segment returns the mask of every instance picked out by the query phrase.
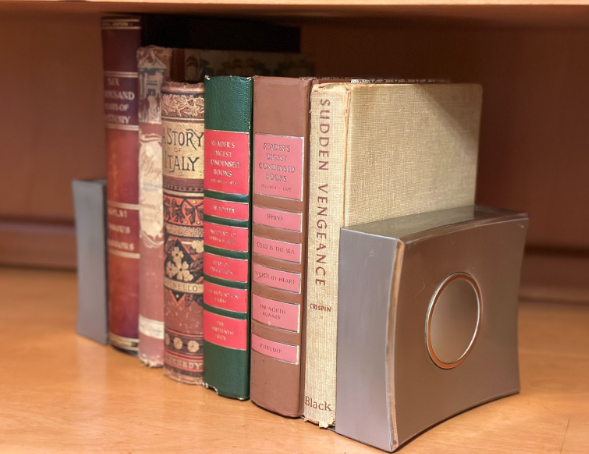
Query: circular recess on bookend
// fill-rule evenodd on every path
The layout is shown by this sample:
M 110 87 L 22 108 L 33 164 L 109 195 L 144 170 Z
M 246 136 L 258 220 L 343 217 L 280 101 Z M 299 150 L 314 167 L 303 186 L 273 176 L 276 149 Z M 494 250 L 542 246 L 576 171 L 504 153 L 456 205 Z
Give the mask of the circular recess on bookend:
M 465 273 L 456 273 L 447 277 L 438 288 L 430 303 L 427 315 L 426 326 L 426 342 L 429 355 L 433 362 L 442 369 L 451 369 L 456 367 L 464 361 L 472 349 L 476 341 L 482 313 L 481 293 L 477 283 L 471 276 Z

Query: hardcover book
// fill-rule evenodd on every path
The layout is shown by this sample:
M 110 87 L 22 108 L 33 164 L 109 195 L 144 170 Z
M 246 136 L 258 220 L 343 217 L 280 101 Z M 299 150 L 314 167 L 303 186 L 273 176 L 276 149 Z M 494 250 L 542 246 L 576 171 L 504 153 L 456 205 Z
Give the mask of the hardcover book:
M 252 260 L 251 398 L 257 405 L 286 416 L 295 417 L 302 415 L 301 400 L 303 352 L 302 339 L 307 237 L 308 153 L 309 96 L 314 79 L 304 79 L 268 77 L 254 77 L 254 134 Z
M 156 47 L 141 47 L 137 53 L 139 81 L 139 202 L 140 238 L 139 303 L 139 359 L 151 368 L 163 366 L 164 334 L 163 312 L 164 308 L 163 300 L 164 294 L 162 270 L 164 266 L 163 231 L 162 147 L 161 101 L 161 88 L 164 81 L 169 79 L 172 56 L 171 49 Z
M 140 142 L 139 175 L 140 192 L 139 196 L 140 230 L 140 285 L 139 304 L 140 308 L 139 329 L 140 342 L 139 357 L 143 362 L 151 366 L 161 366 L 163 359 L 163 278 L 161 271 L 163 264 L 163 235 L 161 157 L 161 84 L 166 80 L 193 82 L 202 82 L 204 74 L 215 75 L 232 73 L 243 74 L 267 73 L 272 74 L 297 74 L 312 71 L 313 66 L 309 58 L 301 54 L 164 48 L 155 46 L 141 47 L 137 53 L 139 76 L 139 138 Z
M 139 221 L 138 172 L 139 150 L 137 105 L 138 95 L 138 78 L 136 60 L 136 53 L 141 44 L 141 20 L 136 17 L 103 18 L 102 25 L 107 168 L 107 215 L 109 339 L 113 346 L 128 353 L 136 354 L 138 349 L 139 269 Z
M 162 154 L 164 229 L 164 374 L 170 378 L 188 384 L 202 384 L 203 362 L 203 234 L 204 148 L 204 84 L 190 84 L 167 82 L 162 87 L 161 111 L 162 125 Z
M 204 380 L 205 386 L 215 389 L 219 395 L 241 399 L 249 399 L 250 369 L 249 340 L 249 296 L 250 282 L 249 269 L 250 247 L 250 155 L 252 108 L 252 77 L 219 76 L 205 79 L 205 87 L 207 107 L 205 114 L 205 165 L 204 240 L 205 244 L 204 263 L 204 349 L 205 361 Z
M 306 344 L 304 418 L 325 428 L 334 424 L 335 419 L 339 244 L 341 227 L 395 217 L 469 205 L 474 203 L 482 93 L 480 86 L 469 84 L 405 84 L 327 83 L 314 86 L 311 96 L 309 215 L 306 311 Z

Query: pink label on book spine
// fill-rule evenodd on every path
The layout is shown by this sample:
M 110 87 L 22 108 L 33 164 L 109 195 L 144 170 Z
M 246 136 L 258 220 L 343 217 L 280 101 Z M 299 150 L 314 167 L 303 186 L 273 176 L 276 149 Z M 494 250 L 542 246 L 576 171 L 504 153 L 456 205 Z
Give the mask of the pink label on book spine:
M 253 208 L 253 222 L 271 227 L 298 232 L 302 232 L 302 213 L 282 211 L 255 206 Z
M 246 289 L 237 289 L 219 285 L 206 281 L 205 280 L 203 293 L 204 303 L 210 306 L 234 312 L 248 313 L 248 295 L 249 291 Z
M 252 293 L 252 318 L 262 323 L 279 328 L 296 332 L 299 332 L 300 326 L 299 318 L 300 313 L 300 309 L 299 305 L 290 303 L 276 301 L 271 299 L 268 299 Z
M 234 220 L 240 220 L 245 221 L 249 220 L 249 203 L 245 202 L 233 202 L 217 200 L 209 197 L 204 197 L 204 214 L 210 216 Z
M 271 357 L 276 359 L 294 364 L 298 364 L 299 358 L 298 346 L 295 346 L 272 341 L 262 338 L 252 333 L 252 343 L 251 348 L 257 352 Z
M 248 259 L 239 259 L 224 257 L 218 255 L 205 252 L 204 255 L 204 274 L 210 276 L 231 281 L 244 282 L 248 282 Z
M 205 130 L 205 141 L 204 152 L 205 156 L 204 171 L 204 188 L 208 190 L 231 194 L 249 195 L 250 159 L 250 142 L 248 133 L 210 130 Z
M 254 191 L 259 194 L 301 201 L 303 193 L 304 145 L 304 138 L 262 134 L 256 134 L 254 138 L 254 168 L 253 175 L 254 181 L 253 185 Z
M 209 342 L 223 347 L 238 350 L 247 350 L 247 340 L 248 332 L 246 320 L 240 320 L 211 313 L 205 310 L 203 312 L 203 318 L 204 330 L 203 328 L 204 339 Z
M 249 236 L 247 227 L 243 227 L 227 226 L 209 222 L 204 222 L 204 245 L 233 251 L 246 252 L 249 250 Z
M 270 239 L 254 235 L 253 242 L 253 252 L 270 257 L 296 263 L 301 263 L 301 245 L 296 243 L 292 243 Z
M 253 263 L 253 281 L 265 285 L 282 290 L 284 290 L 296 293 L 300 293 L 300 273 L 287 272 L 266 267 L 257 263 Z

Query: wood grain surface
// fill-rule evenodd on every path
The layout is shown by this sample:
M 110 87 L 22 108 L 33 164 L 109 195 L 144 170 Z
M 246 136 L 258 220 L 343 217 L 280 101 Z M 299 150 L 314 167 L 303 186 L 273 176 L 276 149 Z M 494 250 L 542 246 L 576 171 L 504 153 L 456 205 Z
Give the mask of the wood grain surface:
M 0 0 L 0 11 L 51 12 L 85 13 L 94 12 L 194 13 L 207 14 L 224 14 L 268 17 L 285 19 L 314 18 L 368 17 L 372 18 L 385 16 L 411 20 L 432 20 L 438 23 L 450 22 L 459 24 L 492 25 L 573 26 L 587 25 L 589 18 L 589 0 L 91 0 L 87 1 L 25 0 Z
M 4 363 L 0 371 L 0 452 L 15 453 L 49 452 L 53 453 L 105 452 L 112 453 L 225 453 L 376 453 L 380 452 L 298 419 L 287 419 L 262 410 L 250 402 L 240 402 L 219 397 L 213 391 L 177 383 L 163 377 L 161 369 L 147 369 L 137 359 L 75 335 L 76 277 L 72 272 L 24 270 L 0 268 L 0 354 Z M 527 302 L 520 305 L 520 357 L 522 393 L 471 410 L 434 427 L 402 448 L 401 453 L 588 453 L 589 446 L 589 305 Z

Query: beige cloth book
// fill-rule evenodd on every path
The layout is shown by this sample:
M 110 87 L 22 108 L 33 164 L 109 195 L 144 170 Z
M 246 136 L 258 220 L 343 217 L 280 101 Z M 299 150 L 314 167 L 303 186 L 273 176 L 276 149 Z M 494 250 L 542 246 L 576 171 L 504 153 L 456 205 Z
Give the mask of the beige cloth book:
M 474 204 L 482 93 L 481 86 L 473 84 L 402 84 L 328 83 L 314 86 L 311 101 L 308 255 L 305 346 L 306 352 L 304 418 L 325 428 L 335 423 L 338 278 L 340 228 L 390 218 Z

